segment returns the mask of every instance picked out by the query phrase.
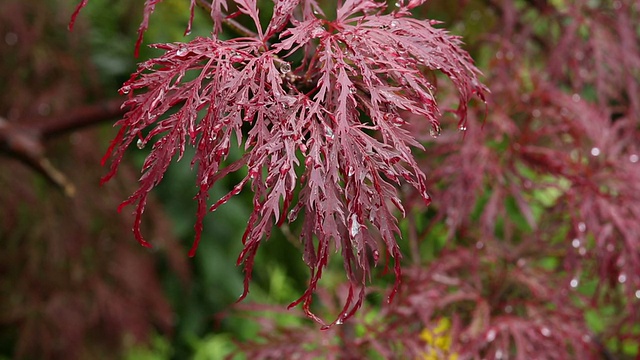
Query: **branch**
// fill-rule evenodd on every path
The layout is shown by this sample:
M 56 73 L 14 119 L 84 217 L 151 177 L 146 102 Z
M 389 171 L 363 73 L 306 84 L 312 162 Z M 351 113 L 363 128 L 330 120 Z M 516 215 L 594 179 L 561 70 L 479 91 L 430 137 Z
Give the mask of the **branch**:
M 224 18 L 222 22 L 233 31 L 237 34 L 244 37 L 256 38 L 258 35 L 241 24 L 233 19 L 229 18 Z M 197 5 L 201 8 L 205 10 L 210 14 L 212 9 L 211 5 L 208 1 L 204 0 L 196 0 Z
M 19 119 L 18 121 L 10 122 L 0 116 L 0 154 L 17 159 L 40 174 L 70 197 L 75 194 L 75 187 L 62 172 L 57 169 L 46 157 L 43 140 L 70 132 L 121 116 L 125 113 L 126 109 L 122 109 L 122 100 L 112 100 L 77 108 L 64 115 L 56 115 L 36 120 Z

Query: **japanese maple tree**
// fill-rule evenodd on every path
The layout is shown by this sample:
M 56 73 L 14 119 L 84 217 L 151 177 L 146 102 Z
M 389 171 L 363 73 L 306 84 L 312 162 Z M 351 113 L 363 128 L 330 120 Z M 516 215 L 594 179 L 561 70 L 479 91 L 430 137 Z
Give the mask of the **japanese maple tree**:
M 346 325 L 323 332 L 306 331 L 264 317 L 262 310 L 256 320 L 264 330 L 256 341 L 239 346 L 253 358 L 267 359 L 274 355 L 295 358 L 395 358 L 450 359 L 638 359 L 640 331 L 640 159 L 640 3 L 636 1 L 487 1 L 449 1 L 449 14 L 466 33 L 478 36 L 468 44 L 472 54 L 485 54 L 479 62 L 492 92 L 487 119 L 482 108 L 471 108 L 463 142 L 446 129 L 438 139 L 432 139 L 423 123 L 410 119 L 411 132 L 430 150 L 426 156 L 415 154 L 421 167 L 431 169 L 428 184 L 434 199 L 427 214 L 417 211 L 401 223 L 412 249 L 411 264 L 403 268 L 404 278 L 395 302 L 365 309 Z M 413 189 L 402 193 L 406 208 L 418 208 Z M 332 294 L 322 297 L 323 303 L 332 304 Z M 429 14 L 440 7 L 432 1 Z
M 397 282 L 388 299 L 396 293 L 400 276 L 400 251 L 396 241 L 399 233 L 396 216 L 405 213 L 396 188 L 405 182 L 413 187 L 426 204 L 430 202 L 425 175 L 414 158 L 412 149 L 425 150 L 407 128 L 408 115 L 417 116 L 412 120 L 427 123 L 433 136 L 440 134 L 436 73 L 445 74 L 458 91 L 459 103 L 456 110 L 460 129 L 465 129 L 467 104 L 474 94 L 483 99 L 487 90 L 477 79 L 479 72 L 457 38 L 435 26 L 438 22 L 413 18 L 410 11 L 424 1 L 400 1 L 390 8 L 385 1 L 349 0 L 339 2 L 335 16 L 326 16 L 314 0 L 275 0 L 272 18 L 266 26 L 261 25 L 257 0 L 211 1 L 191 0 L 191 14 L 198 5 L 209 12 L 213 25 L 212 36 L 183 43 L 151 45 L 166 52 L 143 63 L 119 91 L 128 98 L 125 104 L 128 110 L 103 161 L 113 160 L 105 182 L 114 176 L 127 148 L 134 142 L 141 148 L 152 142 L 152 148 L 144 164 L 139 189 L 120 206 L 135 205 L 134 234 L 142 246 L 150 246 L 139 229 L 149 193 L 161 180 L 172 160 L 182 158 L 187 145 L 196 149 L 191 162 L 197 173 L 197 214 L 194 243 L 189 255 L 194 256 L 201 236 L 204 217 L 247 187 L 253 192 L 253 208 L 242 240 L 244 247 L 237 261 L 246 271 L 243 299 L 248 293 L 254 258 L 261 242 L 268 239 L 273 226 L 293 221 L 300 215 L 304 217 L 300 238 L 304 248 L 304 260 L 312 272 L 307 292 L 289 306 L 302 303 L 306 314 L 322 324 L 326 324 L 310 311 L 312 296 L 333 249 L 341 251 L 350 288 L 345 303 L 334 323 L 341 323 L 362 305 L 371 263 L 377 264 L 381 255 L 393 258 Z M 221 178 L 245 168 L 247 173 L 231 192 L 211 204 L 208 193 Z M 147 0 L 136 47 L 141 46 L 143 36 L 158 0 Z M 244 148 L 244 157 L 230 164 L 225 162 L 234 142 Z M 242 35 L 221 41 L 220 37 L 224 23 Z M 78 6 L 70 26 L 88 1 L 83 0 Z

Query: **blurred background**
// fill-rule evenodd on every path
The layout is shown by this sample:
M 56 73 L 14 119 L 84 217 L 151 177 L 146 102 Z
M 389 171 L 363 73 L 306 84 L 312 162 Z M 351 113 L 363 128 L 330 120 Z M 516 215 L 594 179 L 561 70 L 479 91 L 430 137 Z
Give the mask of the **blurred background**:
M 493 94 L 486 109 L 482 103 L 471 104 L 470 128 L 462 138 L 451 115 L 446 114 L 441 138 L 423 137 L 429 155 L 421 159 L 432 184 L 434 204 L 427 210 L 416 204 L 401 223 L 406 282 L 395 305 L 385 305 L 384 298 L 393 277 L 380 270 L 367 304 L 352 324 L 322 332 L 296 309 L 286 312 L 286 305 L 303 294 L 308 277 L 294 229 L 281 228 L 259 249 L 250 295 L 240 306 L 234 305 L 242 290 L 243 272 L 235 266 L 251 205 L 250 194 L 243 192 L 206 219 L 202 241 L 194 258 L 186 257 L 193 238 L 197 190 L 188 160 L 174 163 L 150 199 L 143 220 L 145 235 L 154 249 L 144 249 L 133 239 L 131 207 L 117 213 L 117 206 L 134 191 L 147 150 L 130 149 L 116 177 L 102 187 L 99 180 L 107 171 L 99 165 L 121 113 L 118 89 L 141 61 L 160 53 L 143 45 L 138 60 L 132 56 L 144 2 L 92 0 L 80 15 L 72 33 L 67 28 L 76 0 L 37 1 L 1 0 L 0 13 L 0 359 L 170 359 L 175 358 L 218 359 L 237 351 L 251 358 L 448 358 L 508 358 L 508 353 L 537 354 L 550 359 L 577 358 L 631 359 L 638 356 L 640 275 L 638 132 L 640 59 L 638 55 L 640 32 L 637 1 L 431 1 L 415 14 L 443 21 L 446 28 L 462 36 Z M 189 17 L 189 1 L 165 0 L 155 9 L 143 44 L 185 41 L 210 34 L 211 24 L 205 13 L 197 8 L 193 33 L 183 36 Z M 319 312 L 336 315 L 345 275 L 337 258 L 324 276 Z M 221 197 L 242 178 L 231 176 L 221 181 L 211 198 Z M 443 85 L 442 104 L 451 104 L 452 90 Z M 263 16 L 268 19 L 272 3 L 264 1 Z M 415 133 L 429 134 L 427 127 L 416 126 Z M 413 197 L 409 189 L 403 189 L 407 202 Z

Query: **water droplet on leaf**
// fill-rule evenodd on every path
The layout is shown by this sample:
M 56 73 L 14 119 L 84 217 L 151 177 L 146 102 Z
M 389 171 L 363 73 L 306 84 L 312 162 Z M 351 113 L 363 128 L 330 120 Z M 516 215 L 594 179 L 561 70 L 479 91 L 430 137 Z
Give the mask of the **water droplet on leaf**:
M 136 144 L 138 148 L 139 149 L 143 149 L 145 147 L 145 143 L 142 139 L 138 139 Z
M 352 214 L 351 218 L 351 222 L 350 233 L 352 238 L 355 238 L 359 233 L 361 225 L 358 221 L 357 216 L 356 214 Z
M 432 128 L 430 130 L 430 136 L 434 138 L 435 138 L 439 137 L 441 133 L 441 129 L 440 125 L 436 124 L 432 124 Z
M 241 54 L 235 53 L 233 53 L 231 57 L 229 59 L 232 63 L 236 63 L 241 62 L 245 59 L 244 58 Z
M 595 147 L 593 147 L 590 152 L 592 156 L 596 157 L 600 155 L 601 152 L 599 148 Z
M 640 159 L 640 158 L 637 154 L 633 154 L 629 156 L 629 161 L 632 163 L 637 163 Z
M 640 290 L 636 290 L 635 295 L 636 298 L 640 299 Z
M 578 238 L 574 238 L 572 242 L 572 246 L 575 248 L 579 248 L 581 244 L 581 242 Z
M 178 56 L 182 56 L 186 55 L 188 51 L 187 47 L 183 46 L 182 46 L 177 50 L 176 55 Z
M 5 41 L 7 45 L 12 46 L 16 45 L 18 41 L 18 36 L 16 33 L 12 32 L 8 32 L 5 36 Z
M 291 165 L 289 163 L 285 163 L 285 164 L 281 166 L 280 170 L 280 174 L 282 175 L 286 175 L 289 171 L 291 169 Z
M 579 284 L 579 280 L 575 278 L 574 278 L 570 281 L 570 285 L 572 288 L 576 288 Z
M 126 85 L 124 86 L 120 89 L 120 93 L 123 94 L 127 94 L 129 93 L 131 89 L 130 86 Z
M 544 327 L 540 329 L 541 334 L 546 337 L 549 337 L 551 334 L 551 330 L 546 327 Z
M 627 278 L 625 274 L 623 273 L 621 274 L 619 274 L 618 278 L 618 282 L 622 284 L 624 284 L 626 282 Z
M 492 342 L 496 337 L 496 331 L 493 329 L 492 329 L 487 333 L 486 338 L 486 339 L 488 342 Z
M 312 30 L 310 34 L 312 38 L 315 38 L 320 37 L 325 33 L 325 29 L 322 26 L 318 26 Z
M 585 232 L 586 230 L 586 224 L 584 222 L 580 222 L 578 225 L 578 230 L 581 232 Z
M 579 94 L 575 93 L 572 96 L 572 100 L 575 102 L 579 102 L 581 100 L 581 96 Z
M 467 126 L 465 124 L 461 124 L 458 126 L 458 130 L 460 131 L 464 131 L 463 132 L 467 130 Z
M 374 250 L 373 253 L 373 258 L 375 263 L 377 264 L 379 259 L 379 257 L 380 255 L 378 250 Z
M 286 74 L 290 72 L 291 70 L 291 64 L 287 62 L 285 62 L 280 66 L 280 70 L 282 74 Z
M 334 134 L 331 128 L 327 126 L 325 126 L 325 135 L 328 139 L 333 140 L 334 138 Z

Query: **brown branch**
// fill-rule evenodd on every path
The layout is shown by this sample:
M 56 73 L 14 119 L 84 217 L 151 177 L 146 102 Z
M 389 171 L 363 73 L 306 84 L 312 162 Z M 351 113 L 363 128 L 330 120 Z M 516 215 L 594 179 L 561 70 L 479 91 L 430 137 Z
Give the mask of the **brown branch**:
M 68 196 L 73 196 L 75 192 L 75 187 L 62 172 L 57 169 L 46 157 L 43 140 L 66 133 L 72 132 L 82 128 L 94 125 L 104 121 L 119 117 L 125 113 L 126 109 L 122 109 L 122 100 L 110 100 L 73 109 L 64 115 L 56 115 L 35 120 L 28 120 L 22 119 L 11 123 L 0 116 L 0 154 L 17 159 L 43 176 L 54 185 L 59 188 Z

